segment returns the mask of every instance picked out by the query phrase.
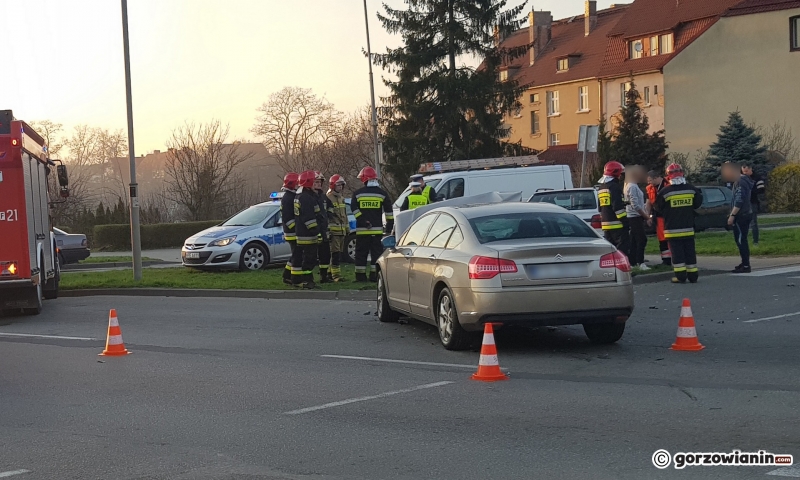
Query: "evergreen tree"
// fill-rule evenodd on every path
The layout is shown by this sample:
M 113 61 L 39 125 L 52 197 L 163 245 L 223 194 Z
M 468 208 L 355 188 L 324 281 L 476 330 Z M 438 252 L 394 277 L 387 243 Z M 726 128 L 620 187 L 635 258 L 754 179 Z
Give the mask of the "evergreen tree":
M 106 210 L 102 202 L 100 202 L 96 210 L 95 215 L 95 221 L 97 225 L 102 225 L 108 223 L 106 214 Z
M 664 134 L 664 130 L 648 133 L 649 127 L 649 121 L 640 104 L 640 97 L 632 78 L 631 85 L 625 96 L 625 104 L 620 109 L 620 121 L 615 130 L 612 145 L 612 158 L 625 165 L 642 165 L 648 170 L 661 171 L 665 168 L 667 143 Z
M 526 3 L 506 10 L 507 0 L 406 0 L 406 10 L 396 10 L 384 5 L 384 14 L 377 15 L 388 33 L 402 35 L 404 46 L 374 56 L 375 63 L 397 75 L 397 81 L 383 80 L 391 91 L 380 111 L 385 132 L 384 139 L 386 169 L 401 185 L 423 162 L 495 157 L 520 150 L 515 146 L 504 144 L 501 139 L 508 135 L 508 129 L 503 127 L 503 116 L 518 108 L 522 88 L 513 78 L 500 82 L 499 71 L 503 64 L 526 54 L 530 45 L 509 48 L 500 46 L 496 38 L 503 38 L 521 27 L 527 20 L 518 18 Z M 475 56 L 483 61 L 477 70 L 456 63 L 461 56 Z
M 717 142 L 711 145 L 705 164 L 702 169 L 700 176 L 704 182 L 715 183 L 720 182 L 722 164 L 729 162 L 733 163 L 742 162 L 747 162 L 752 164 L 755 171 L 765 177 L 771 169 L 766 154 L 766 147 L 761 144 L 762 137 L 756 133 L 754 128 L 745 124 L 740 112 L 736 111 L 730 113 L 727 122 L 721 126 L 720 131 L 717 135 Z

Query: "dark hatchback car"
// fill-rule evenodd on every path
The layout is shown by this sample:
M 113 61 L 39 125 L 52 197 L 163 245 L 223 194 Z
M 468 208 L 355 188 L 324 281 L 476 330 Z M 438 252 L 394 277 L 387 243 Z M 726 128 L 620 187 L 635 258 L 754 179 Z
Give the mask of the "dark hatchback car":
M 696 186 L 700 190 L 703 196 L 703 202 L 701 207 L 697 210 L 695 220 L 695 231 L 703 231 L 710 228 L 725 229 L 730 211 L 730 207 L 732 200 L 732 194 L 731 190 L 724 186 Z M 655 224 L 651 227 L 647 228 L 648 235 L 655 235 Z

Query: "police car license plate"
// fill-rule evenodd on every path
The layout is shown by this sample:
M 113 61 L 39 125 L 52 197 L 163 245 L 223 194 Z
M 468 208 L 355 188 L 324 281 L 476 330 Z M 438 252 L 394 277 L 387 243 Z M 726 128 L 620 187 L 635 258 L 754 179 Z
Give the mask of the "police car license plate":
M 199 252 L 188 252 L 185 254 L 185 258 L 192 259 L 199 259 L 200 255 L 199 256 Z

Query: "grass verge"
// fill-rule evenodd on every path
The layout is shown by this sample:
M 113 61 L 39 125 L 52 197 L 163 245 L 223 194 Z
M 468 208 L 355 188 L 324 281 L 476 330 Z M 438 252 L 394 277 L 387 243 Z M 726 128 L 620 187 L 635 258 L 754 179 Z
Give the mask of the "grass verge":
M 751 246 L 751 256 L 785 256 L 800 255 L 800 228 L 789 228 L 776 230 L 765 230 L 760 232 L 760 243 L 757 247 L 752 245 L 752 235 L 749 239 Z M 720 256 L 738 256 L 738 250 L 735 244 L 732 232 L 715 232 L 711 233 L 701 232 L 696 235 L 696 249 L 697 255 Z M 658 242 L 655 237 L 649 237 L 645 253 L 652 255 L 659 255 Z
M 97 256 L 93 257 L 91 256 L 79 262 L 81 264 L 91 264 L 114 263 L 121 263 L 132 262 L 132 256 Z M 146 257 L 142 257 L 142 261 L 153 261 L 158 260 L 152 258 Z
M 282 283 L 282 268 L 271 268 L 263 271 L 251 272 L 200 271 L 183 267 L 173 268 L 142 268 L 142 282 L 134 283 L 132 270 L 113 270 L 101 272 L 76 272 L 64 273 L 61 278 L 61 288 L 66 290 L 77 289 L 112 288 L 169 288 L 214 289 L 281 290 L 289 290 L 295 288 Z M 375 290 L 375 283 L 354 283 L 354 270 L 352 265 L 343 265 L 343 276 L 350 281 L 343 283 L 334 283 L 321 285 L 322 289 L 327 291 L 348 290 Z M 315 272 L 315 280 L 319 281 L 319 275 Z
M 800 224 L 800 215 L 796 216 L 780 217 L 773 217 L 763 218 L 759 216 L 758 220 L 759 226 L 770 226 L 789 225 Z

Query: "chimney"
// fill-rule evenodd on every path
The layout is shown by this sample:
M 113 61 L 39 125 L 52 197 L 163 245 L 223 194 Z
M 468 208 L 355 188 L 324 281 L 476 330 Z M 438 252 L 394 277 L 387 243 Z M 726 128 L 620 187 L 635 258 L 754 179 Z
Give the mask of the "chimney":
M 530 50 L 530 65 L 534 64 L 536 58 L 540 55 L 551 40 L 551 30 L 553 18 L 551 12 L 547 11 L 538 11 L 540 12 L 531 11 L 529 14 L 529 43 L 533 43 L 533 47 Z
M 586 0 L 585 5 L 585 36 L 589 36 L 590 33 L 595 30 L 597 23 L 597 4 L 596 0 Z

